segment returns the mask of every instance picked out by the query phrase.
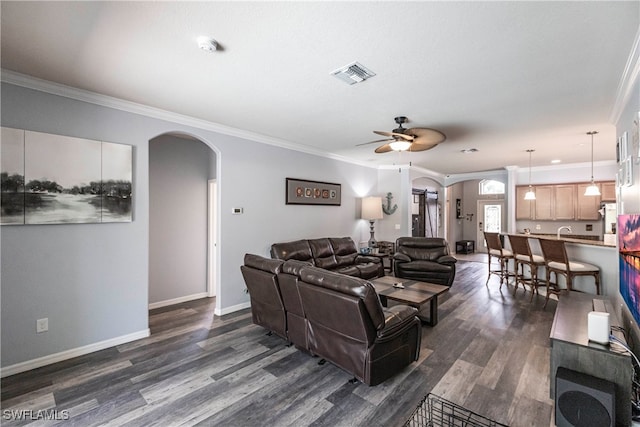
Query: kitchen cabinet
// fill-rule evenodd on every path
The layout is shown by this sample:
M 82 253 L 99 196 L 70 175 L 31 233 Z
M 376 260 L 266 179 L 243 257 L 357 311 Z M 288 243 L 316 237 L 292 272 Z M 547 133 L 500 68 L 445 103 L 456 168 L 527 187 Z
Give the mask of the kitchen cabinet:
M 553 205 L 552 209 L 553 215 L 553 219 L 558 220 L 573 220 L 575 217 L 575 213 L 576 185 L 572 184 L 565 185 L 553 185 Z
M 611 181 L 598 182 L 602 196 L 584 196 L 585 189 L 590 183 L 533 185 L 537 200 L 531 201 L 524 200 L 524 195 L 529 190 L 529 186 L 516 186 L 516 220 L 538 220 L 557 221 L 576 220 L 593 221 L 601 219 L 599 212 L 601 201 L 615 201 L 615 182 Z
M 534 205 L 534 220 L 554 220 L 554 193 L 552 185 L 546 185 L 544 186 L 535 186 L 536 199 Z
M 616 200 L 616 190 L 615 181 L 609 181 L 600 183 L 601 187 L 601 200 L 604 201 L 612 202 Z
M 524 199 L 525 195 L 529 189 L 529 186 L 516 186 L 516 220 L 530 220 L 534 219 L 533 215 L 533 211 L 534 201 Z
M 598 211 L 600 208 L 601 196 L 586 196 L 584 195 L 586 188 L 591 184 L 589 183 L 577 184 L 577 205 L 576 220 L 600 220 L 600 215 Z

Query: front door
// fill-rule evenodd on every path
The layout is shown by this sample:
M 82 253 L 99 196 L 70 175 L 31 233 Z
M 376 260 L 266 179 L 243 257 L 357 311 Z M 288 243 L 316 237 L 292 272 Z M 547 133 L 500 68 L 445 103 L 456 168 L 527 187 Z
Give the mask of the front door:
M 484 232 L 502 232 L 504 213 L 504 201 L 494 201 L 496 200 L 488 201 L 478 201 L 478 211 L 480 215 L 478 223 L 478 232 L 477 241 L 479 244 L 475 251 L 486 251 L 486 243 L 484 239 Z

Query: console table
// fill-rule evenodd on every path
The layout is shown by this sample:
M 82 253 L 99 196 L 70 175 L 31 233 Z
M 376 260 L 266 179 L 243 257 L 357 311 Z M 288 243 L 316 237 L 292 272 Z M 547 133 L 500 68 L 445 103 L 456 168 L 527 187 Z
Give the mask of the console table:
M 614 383 L 616 396 L 616 417 L 617 425 L 631 425 L 631 402 L 633 370 L 631 356 L 619 346 L 613 344 L 609 345 L 602 345 L 588 340 L 588 313 L 593 310 L 592 299 L 599 299 L 604 300 L 605 306 L 610 315 L 610 326 L 621 326 L 611 304 L 605 297 L 577 292 L 570 292 L 560 295 L 552 326 L 550 336 L 551 349 L 550 356 L 550 397 L 554 399 L 556 371 L 558 367 L 563 367 L 597 377 Z M 621 333 L 613 334 L 624 342 L 624 338 Z

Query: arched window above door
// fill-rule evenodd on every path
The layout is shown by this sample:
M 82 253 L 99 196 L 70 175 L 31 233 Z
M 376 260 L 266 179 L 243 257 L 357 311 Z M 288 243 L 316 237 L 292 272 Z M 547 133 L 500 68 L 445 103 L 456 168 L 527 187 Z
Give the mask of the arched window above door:
M 481 180 L 479 184 L 479 195 L 498 195 L 505 194 L 505 184 L 499 181 L 493 180 Z

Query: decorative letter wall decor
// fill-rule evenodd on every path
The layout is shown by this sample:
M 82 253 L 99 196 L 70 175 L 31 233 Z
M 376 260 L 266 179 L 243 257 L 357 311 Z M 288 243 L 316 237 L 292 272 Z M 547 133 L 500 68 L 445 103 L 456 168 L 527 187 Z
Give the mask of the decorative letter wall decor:
M 36 224 L 130 222 L 132 205 L 132 146 L 8 128 L 2 128 L 1 199 L 0 224 Z
M 339 206 L 341 203 L 341 185 L 339 184 L 290 178 L 286 178 L 286 204 L 315 205 L 332 205 Z

